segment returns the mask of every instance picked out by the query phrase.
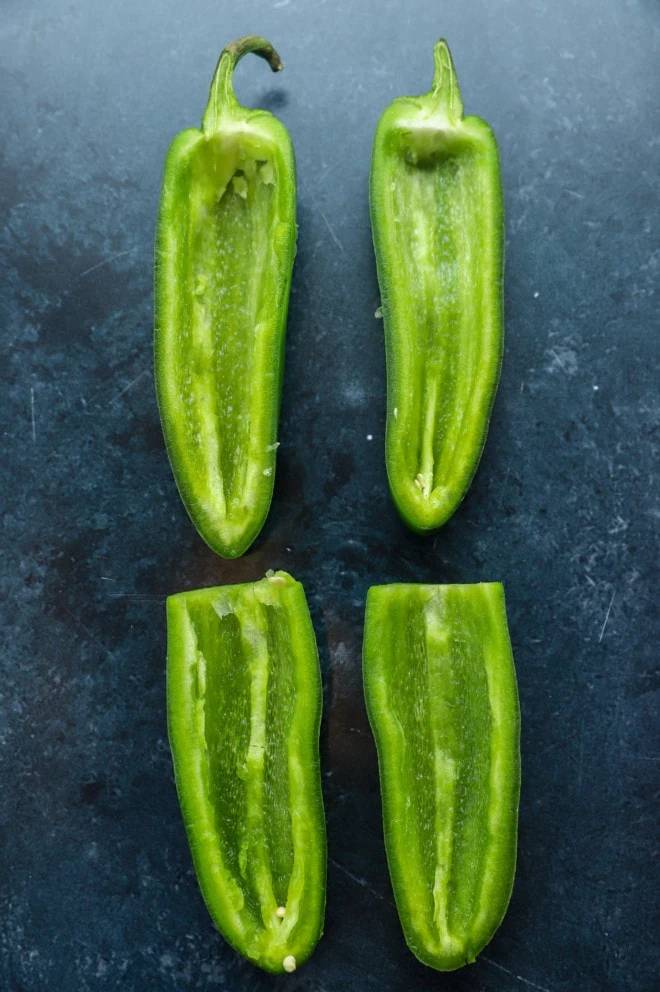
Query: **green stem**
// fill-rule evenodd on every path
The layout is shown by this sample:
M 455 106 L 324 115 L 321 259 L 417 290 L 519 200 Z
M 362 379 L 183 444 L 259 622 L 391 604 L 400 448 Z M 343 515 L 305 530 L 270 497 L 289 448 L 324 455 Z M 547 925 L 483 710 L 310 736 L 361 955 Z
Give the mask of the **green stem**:
M 441 38 L 434 46 L 434 59 L 435 67 L 433 83 L 431 92 L 434 112 L 442 114 L 453 122 L 459 121 L 463 115 L 463 105 L 456 73 L 450 51 L 447 42 Z
M 266 40 L 257 36 L 245 36 L 227 45 L 220 56 L 212 82 L 207 106 L 202 121 L 202 129 L 209 134 L 216 129 L 219 121 L 223 116 L 231 115 L 240 108 L 233 86 L 233 75 L 235 67 L 244 55 L 251 52 L 266 60 L 273 72 L 280 71 L 283 67 L 280 57 L 271 44 Z

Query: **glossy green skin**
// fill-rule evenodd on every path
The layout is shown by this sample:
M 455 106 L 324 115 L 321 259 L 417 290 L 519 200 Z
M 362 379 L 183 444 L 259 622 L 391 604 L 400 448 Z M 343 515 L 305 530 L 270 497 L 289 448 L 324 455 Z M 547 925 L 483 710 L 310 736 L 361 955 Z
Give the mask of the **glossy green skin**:
M 326 842 L 319 762 L 319 731 L 322 703 L 321 683 L 316 642 L 302 585 L 282 571 L 258 582 L 204 589 L 171 596 L 167 602 L 168 638 L 167 678 L 168 726 L 178 794 L 200 887 L 213 922 L 233 947 L 257 966 L 274 973 L 293 970 L 309 957 L 322 933 L 325 903 Z
M 465 117 L 452 60 L 444 40 L 435 45 L 436 68 L 433 89 L 425 96 L 396 99 L 381 116 L 374 140 L 370 185 L 371 216 L 384 323 L 387 363 L 386 465 L 392 495 L 403 520 L 416 532 L 434 531 L 451 517 L 466 493 L 481 456 L 500 373 L 503 345 L 503 204 L 497 144 L 488 124 L 476 117 Z
M 520 779 L 519 732 L 520 720 L 516 678 L 508 632 L 503 589 L 499 583 L 443 586 L 398 584 L 372 587 L 367 596 L 363 665 L 367 709 L 378 752 L 386 849 L 395 898 L 406 941 L 415 955 L 425 964 L 445 972 L 472 962 L 491 939 L 506 912 L 514 880 Z
M 286 127 L 269 113 L 241 108 L 234 95 L 231 80 L 235 62 L 248 50 L 268 58 L 273 69 L 282 68 L 277 55 L 263 39 L 247 38 L 228 46 L 218 64 L 201 130 L 192 127 L 176 136 L 166 158 L 156 238 L 155 271 L 155 366 L 158 403 L 170 462 L 183 503 L 202 538 L 217 554 L 230 559 L 243 554 L 261 531 L 271 503 L 274 481 L 287 312 L 296 238 L 296 190 L 294 153 Z

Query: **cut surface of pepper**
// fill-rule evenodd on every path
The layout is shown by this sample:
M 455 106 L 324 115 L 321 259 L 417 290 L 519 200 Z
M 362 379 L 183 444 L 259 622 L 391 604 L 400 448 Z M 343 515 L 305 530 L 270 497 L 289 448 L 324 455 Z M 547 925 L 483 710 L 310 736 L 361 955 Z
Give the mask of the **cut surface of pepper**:
M 431 91 L 423 96 L 398 98 L 384 111 L 375 132 L 370 181 L 370 206 L 385 333 L 387 368 L 386 464 L 391 492 L 402 518 L 417 533 L 433 530 L 449 520 L 467 491 L 481 456 L 499 378 L 503 345 L 503 204 L 497 144 L 490 128 L 481 118 L 465 116 L 449 48 L 443 39 L 435 45 L 435 74 Z
M 249 36 L 228 45 L 220 56 L 201 128 L 182 131 L 173 141 L 166 158 L 157 230 L 155 262 L 155 366 L 158 403 L 168 453 L 179 492 L 197 531 L 215 552 L 230 559 L 244 553 L 261 530 L 272 499 L 287 312 L 296 236 L 295 165 L 291 141 L 284 125 L 265 110 L 247 110 L 236 100 L 232 81 L 235 64 L 249 51 L 263 57 L 274 71 L 283 68 L 278 55 L 266 40 Z
M 169 733 L 179 798 L 200 887 L 214 923 L 233 947 L 259 967 L 274 973 L 292 972 L 310 956 L 322 932 L 325 905 L 326 843 L 319 763 L 319 728 L 321 712 L 321 681 L 316 643 L 303 588 L 286 572 L 275 572 L 258 582 L 204 589 L 169 596 L 167 603 L 168 637 L 167 684 Z
M 503 587 L 498 582 L 473 585 L 429 585 L 399 584 L 371 587 L 367 597 L 363 665 L 367 708 L 378 751 L 386 851 L 398 911 L 408 946 L 422 962 L 444 972 L 472 963 L 498 928 L 509 902 L 515 869 L 520 778 L 518 692 L 506 618 Z

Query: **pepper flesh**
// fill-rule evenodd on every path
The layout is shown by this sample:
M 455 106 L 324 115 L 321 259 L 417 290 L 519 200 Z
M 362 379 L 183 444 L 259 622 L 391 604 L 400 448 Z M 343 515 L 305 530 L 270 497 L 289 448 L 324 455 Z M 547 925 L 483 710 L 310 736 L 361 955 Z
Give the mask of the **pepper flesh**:
M 398 911 L 408 946 L 423 963 L 444 972 L 469 964 L 491 939 L 506 911 L 514 879 L 520 778 L 518 694 L 501 583 L 472 585 L 387 585 L 370 588 L 367 599 L 363 665 L 367 708 L 378 751 L 386 851 Z
M 197 531 L 216 553 L 231 559 L 244 553 L 262 529 L 273 493 L 287 310 L 295 246 L 295 164 L 291 141 L 284 125 L 265 110 L 246 110 L 236 101 L 232 81 L 235 64 L 248 51 L 266 58 L 274 72 L 282 68 L 278 55 L 266 40 L 248 36 L 226 47 L 218 63 L 201 129 L 183 130 L 171 144 L 165 165 L 156 242 L 155 289 L 155 360 L 157 395 L 167 450 L 180 494 Z
M 435 45 L 435 73 L 432 90 L 424 96 L 397 98 L 382 114 L 374 140 L 370 184 L 371 220 L 382 301 L 387 363 L 386 465 L 392 496 L 403 519 L 414 531 L 425 532 L 439 527 L 451 517 L 468 489 L 481 455 L 499 379 L 503 345 L 503 204 L 497 145 L 490 127 L 478 117 L 464 117 L 458 82 L 447 44 L 442 40 Z
M 319 764 L 319 729 L 321 710 L 321 682 L 316 643 L 303 588 L 285 572 L 275 572 L 259 582 L 197 590 L 167 598 L 168 637 L 167 688 L 169 732 L 178 794 L 200 887 L 214 923 L 234 948 L 261 968 L 276 973 L 293 970 L 310 956 L 322 932 L 325 901 L 326 841 Z

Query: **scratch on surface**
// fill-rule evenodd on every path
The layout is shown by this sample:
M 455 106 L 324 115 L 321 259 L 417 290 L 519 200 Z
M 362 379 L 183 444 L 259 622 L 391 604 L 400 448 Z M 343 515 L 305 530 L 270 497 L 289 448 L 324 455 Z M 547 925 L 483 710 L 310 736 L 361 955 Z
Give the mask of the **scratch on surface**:
M 560 367 L 564 372 L 568 371 L 565 365 L 557 353 L 555 349 L 549 349 L 548 353 L 552 355 L 555 359 Z
M 31 253 L 29 245 L 24 242 L 18 234 L 14 230 L 9 223 L 5 225 L 5 229 L 8 230 L 15 240 L 24 251 Z
M 346 257 L 346 252 L 343 245 L 336 234 L 330 223 L 311 190 L 307 187 L 311 201 L 314 207 L 318 212 L 324 222 L 327 229 L 331 237 L 342 254 Z
M 325 214 L 317 204 L 317 208 L 319 213 L 323 220 L 333 240 L 343 255 L 346 257 L 346 253 L 344 248 L 342 244 L 328 220 Z
M 63 610 L 70 616 L 77 626 L 84 631 L 84 632 L 90 639 L 93 643 L 97 639 L 95 634 L 82 622 L 78 616 L 65 606 L 62 606 Z M 117 657 L 110 649 L 105 648 L 106 655 L 116 663 L 117 663 Z
M 564 192 L 573 196 L 579 199 L 585 199 L 585 196 L 577 191 L 568 188 L 564 188 Z
M 600 633 L 598 643 L 602 642 L 605 631 L 609 618 L 612 606 L 615 596 L 615 591 L 613 591 L 610 601 Z
M 30 390 L 31 398 L 31 423 L 32 439 L 33 443 L 36 443 L 36 432 L 35 409 L 35 402 L 34 389 L 32 386 Z
M 557 747 L 561 747 L 574 738 L 581 732 L 581 726 L 580 726 L 571 733 L 558 739 L 553 741 L 538 751 L 538 756 L 545 754 L 548 752 L 553 750 Z
M 478 959 L 484 961 L 516 979 L 529 987 L 539 990 L 539 992 L 552 992 L 548 988 L 533 982 L 499 964 L 491 959 L 481 955 Z
M 139 375 L 125 386 L 114 398 L 110 400 L 108 405 L 112 405 L 116 402 L 130 389 L 134 386 L 146 375 L 147 375 L 149 370 L 143 370 Z
M 374 889 L 367 883 L 365 879 L 359 877 L 350 872 L 347 868 L 329 856 L 328 861 L 330 862 L 357 884 L 368 891 L 381 901 L 390 902 L 387 898 Z
M 110 264 L 117 259 L 127 255 L 137 249 L 138 245 L 135 246 L 117 253 L 108 258 L 103 260 L 82 272 L 77 278 L 82 278 L 90 274 L 103 266 Z
M 504 480 L 500 491 L 499 508 L 503 507 L 502 506 L 504 497 L 511 469 L 512 463 L 512 459 L 510 459 L 509 463 L 506 470 Z
M 582 791 L 583 774 L 584 764 L 584 756 L 585 750 L 584 735 L 580 733 L 576 779 L 576 785 L 578 796 Z M 581 722 L 580 731 L 582 730 L 582 724 Z
M 148 603 L 164 603 L 167 597 L 163 595 L 163 596 L 144 594 L 122 593 L 110 593 L 109 596 L 114 599 L 125 599 Z

